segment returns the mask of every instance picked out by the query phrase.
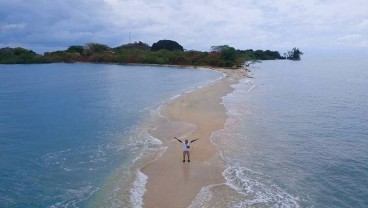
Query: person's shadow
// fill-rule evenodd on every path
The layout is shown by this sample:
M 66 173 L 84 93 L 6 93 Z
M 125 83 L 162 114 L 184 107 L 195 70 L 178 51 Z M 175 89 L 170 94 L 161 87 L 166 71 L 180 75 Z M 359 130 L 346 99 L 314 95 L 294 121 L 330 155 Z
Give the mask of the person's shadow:
M 189 176 L 190 166 L 191 165 L 187 163 L 183 163 L 182 167 L 183 173 L 184 183 L 187 183 Z

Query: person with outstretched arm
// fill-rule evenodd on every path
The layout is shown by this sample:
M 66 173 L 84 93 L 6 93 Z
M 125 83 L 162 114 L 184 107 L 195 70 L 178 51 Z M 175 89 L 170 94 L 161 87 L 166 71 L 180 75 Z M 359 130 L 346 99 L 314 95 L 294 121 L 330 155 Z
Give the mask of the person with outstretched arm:
M 181 143 L 182 143 L 183 149 L 183 162 L 185 162 L 185 155 L 187 155 L 188 160 L 186 161 L 190 162 L 190 156 L 189 152 L 190 144 L 198 140 L 198 139 L 191 140 L 190 142 L 186 139 L 184 142 L 181 140 L 175 137 L 173 137 L 177 140 Z

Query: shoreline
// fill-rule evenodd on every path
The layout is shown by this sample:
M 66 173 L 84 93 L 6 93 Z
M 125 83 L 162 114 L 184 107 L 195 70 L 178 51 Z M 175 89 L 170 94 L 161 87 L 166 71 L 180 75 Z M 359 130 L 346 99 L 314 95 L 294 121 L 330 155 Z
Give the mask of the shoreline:
M 231 86 L 247 76 L 247 68 L 230 69 L 216 68 L 206 68 L 211 70 L 215 70 L 225 73 L 224 77 L 207 85 L 184 94 L 165 104 L 161 110 L 162 115 L 167 119 L 165 122 L 157 124 L 156 128 L 149 130 L 151 135 L 161 140 L 166 148 L 166 151 L 158 158 L 138 170 L 148 177 L 146 184 L 146 191 L 143 196 L 143 207 L 188 207 L 202 188 L 210 185 L 224 183 L 225 179 L 222 174 L 225 169 L 225 165 L 216 146 L 212 144 L 211 137 L 213 132 L 223 129 L 228 116 L 225 107 L 222 102 L 222 97 L 230 93 L 234 90 Z M 191 145 L 191 162 L 182 163 L 182 155 L 181 144 L 173 139 L 175 136 L 179 138 L 192 140 L 197 138 L 201 139 Z

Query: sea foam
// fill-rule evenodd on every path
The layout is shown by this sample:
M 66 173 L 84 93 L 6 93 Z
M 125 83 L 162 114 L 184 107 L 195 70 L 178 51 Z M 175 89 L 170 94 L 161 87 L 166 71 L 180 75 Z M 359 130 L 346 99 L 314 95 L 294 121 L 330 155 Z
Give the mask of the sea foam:
M 255 85 L 252 79 L 245 79 L 232 86 L 234 91 L 223 97 L 223 103 L 226 108 L 229 117 L 225 124 L 225 128 L 213 133 L 211 137 L 211 142 L 219 149 L 221 157 L 227 166 L 223 173 L 227 183 L 223 184 L 237 192 L 236 193 L 229 191 L 222 191 L 222 197 L 214 197 L 214 190 L 219 188 L 219 185 L 215 185 L 203 188 L 191 205 L 191 207 L 201 207 L 201 205 L 211 203 L 212 199 L 225 206 L 234 207 L 250 207 L 254 206 L 261 207 L 299 207 L 298 198 L 291 195 L 281 188 L 267 179 L 267 177 L 262 173 L 257 172 L 243 166 L 234 160 L 238 157 L 244 157 L 240 155 L 231 155 L 231 148 L 239 148 L 241 144 L 235 145 L 231 145 L 232 142 L 240 142 L 238 141 L 231 141 L 232 138 L 241 138 L 242 135 L 233 130 L 241 127 L 241 120 L 237 118 L 246 115 L 246 111 L 243 100 L 245 94 L 250 92 L 255 89 Z M 221 200 L 227 200 L 227 202 L 221 202 Z M 227 194 L 232 196 L 224 196 Z M 223 141 L 227 139 L 230 141 Z
M 130 191 L 131 195 L 130 196 L 130 200 L 133 207 L 138 208 L 142 207 L 143 205 L 143 196 L 146 190 L 146 187 L 145 187 L 148 177 L 140 171 L 138 170 L 136 175 L 136 179 L 133 184 L 133 186 Z

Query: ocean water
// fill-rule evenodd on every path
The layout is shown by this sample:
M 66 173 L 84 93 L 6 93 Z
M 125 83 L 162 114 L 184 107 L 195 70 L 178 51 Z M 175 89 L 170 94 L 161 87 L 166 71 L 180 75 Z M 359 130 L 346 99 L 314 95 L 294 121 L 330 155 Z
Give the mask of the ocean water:
M 225 129 L 213 134 L 212 139 L 220 150 L 227 167 L 223 174 L 227 182 L 203 188 L 191 207 L 368 207 L 368 59 L 310 59 L 306 58 L 301 61 L 266 61 L 251 68 L 253 79 L 247 79 L 238 84 L 234 85 L 235 91 L 223 98 L 229 117 Z
M 222 74 L 214 71 L 185 68 L 117 65 L 95 64 L 45 64 L 43 65 L 0 65 L 0 207 L 138 207 L 142 205 L 142 196 L 145 190 L 146 176 L 138 171 L 141 166 L 158 156 L 164 151 L 160 141 L 147 134 L 152 121 L 160 117 L 158 108 L 164 102 L 175 96 L 220 78 Z

